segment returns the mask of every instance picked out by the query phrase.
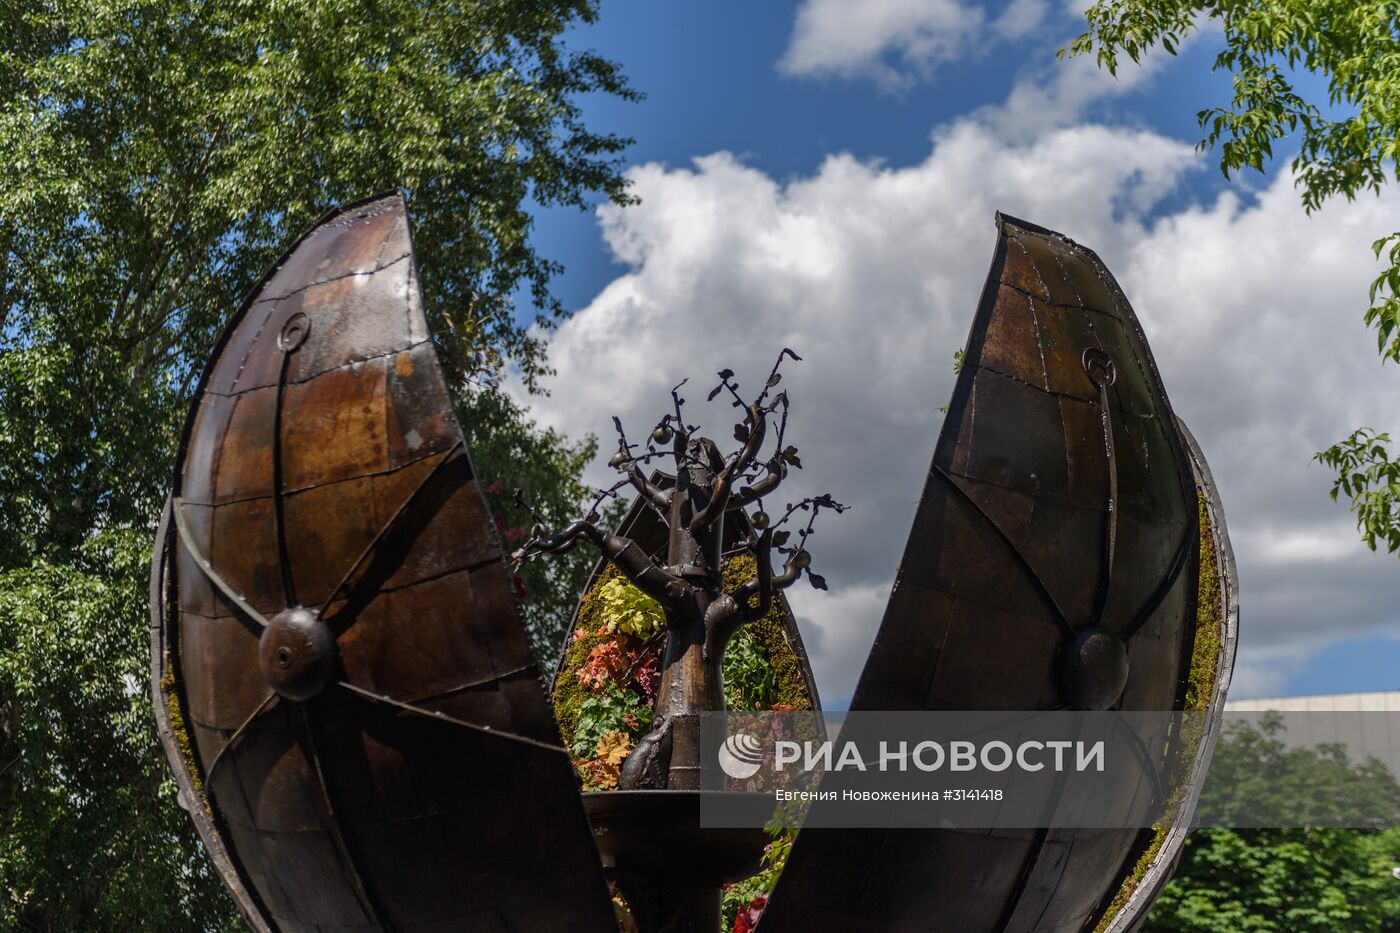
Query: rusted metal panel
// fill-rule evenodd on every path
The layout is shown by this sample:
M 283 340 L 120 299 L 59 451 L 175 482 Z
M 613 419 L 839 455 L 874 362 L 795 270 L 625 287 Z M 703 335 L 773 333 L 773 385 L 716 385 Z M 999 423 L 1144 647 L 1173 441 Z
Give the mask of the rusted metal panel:
M 1194 637 L 1199 544 L 1194 467 L 1137 318 L 1110 273 L 1094 253 L 1051 231 L 999 215 L 995 254 L 891 599 L 853 699 L 853 710 L 1171 710 L 1182 708 Z M 1095 922 L 1142 848 L 1138 830 L 1037 830 L 811 829 L 801 833 L 760 926 L 764 933 L 829 929 L 874 933 L 966 933 L 1026 931 L 1077 933 Z M 1124 787 L 1128 799 L 1142 788 Z
M 299 241 L 250 297 L 226 330 L 195 395 L 153 568 L 154 683 L 159 729 L 185 800 L 217 868 L 256 930 L 599 931 L 615 929 L 600 860 L 514 599 L 499 542 L 456 420 L 422 312 L 404 201 L 396 192 L 330 214 Z

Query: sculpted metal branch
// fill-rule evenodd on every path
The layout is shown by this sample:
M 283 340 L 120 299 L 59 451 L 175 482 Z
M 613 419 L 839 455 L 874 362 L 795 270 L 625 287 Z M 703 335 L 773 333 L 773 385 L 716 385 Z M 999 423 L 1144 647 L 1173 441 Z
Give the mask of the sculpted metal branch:
M 725 648 L 739 628 L 769 612 L 774 591 L 791 585 L 806 573 L 812 585 L 825 590 L 825 580 L 810 572 L 810 556 L 805 546 L 817 514 L 824 509 L 845 510 L 827 494 L 793 503 L 775 523 L 761 510 L 762 498 L 777 489 L 792 467 L 801 468 L 797 448 L 783 445 L 789 403 L 786 392 L 772 392 L 781 382 L 780 366 L 785 358 L 801 358 L 784 348 L 756 399 L 741 397 L 732 370 L 723 370 L 709 401 L 726 391 L 744 414 L 733 435 L 740 448 L 726 456 L 682 416 L 681 383 L 671 391 L 674 411 L 659 420 L 643 449 L 629 442 L 617 418 L 618 450 L 609 462 L 624 478 L 602 493 L 589 516 L 553 534 L 537 523 L 532 538 L 512 556 L 519 562 L 540 554 L 565 553 L 585 541 L 597 548 L 627 579 L 662 605 L 668 625 L 653 731 L 640 740 L 622 769 L 620 787 L 699 788 L 699 713 L 724 709 L 722 665 Z M 665 564 L 658 563 L 628 538 L 597 529 L 597 504 L 629 485 L 660 514 L 669 531 Z M 722 548 L 725 514 L 755 503 L 761 508 L 750 517 L 751 533 L 743 546 L 756 558 L 757 575 L 731 594 L 725 592 Z M 660 484 L 648 478 L 642 467 L 669 458 L 675 469 Z M 804 512 L 808 520 L 791 546 L 792 532 L 782 526 Z M 770 457 L 759 460 L 771 428 L 775 442 Z M 774 572 L 774 550 L 782 556 L 782 569 Z

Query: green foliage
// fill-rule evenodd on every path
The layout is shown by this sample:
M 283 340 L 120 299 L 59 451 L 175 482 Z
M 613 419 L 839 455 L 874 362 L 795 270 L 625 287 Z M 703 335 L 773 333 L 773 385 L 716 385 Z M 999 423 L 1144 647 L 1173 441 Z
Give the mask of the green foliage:
M 1364 815 L 1376 828 L 1400 824 L 1400 786 L 1382 763 L 1372 759 L 1357 764 L 1350 761 L 1343 746 L 1326 744 L 1310 748 L 1288 747 L 1281 736 L 1285 725 L 1280 715 L 1266 714 L 1257 728 L 1236 722 L 1216 748 L 1207 785 L 1202 794 L 1198 813 L 1201 825 L 1347 825 Z
M 661 647 L 660 638 L 645 641 L 623 629 L 629 627 L 655 632 L 655 621 L 664 620 L 660 606 L 630 585 L 616 568 L 609 565 L 580 600 L 576 624 L 553 688 L 555 715 L 574 766 L 588 791 L 613 789 L 624 752 L 615 740 L 625 736 L 627 751 L 651 729 Z M 602 754 L 599 741 L 609 735 L 615 761 Z
M 771 681 L 764 679 L 751 686 L 768 699 L 762 705 L 730 707 L 757 710 L 779 708 L 796 711 L 812 710 L 814 706 L 799 659 L 786 638 L 785 615 L 776 598 L 768 613 L 745 626 L 731 642 L 725 656 L 724 673 L 726 684 L 726 698 L 728 702 L 731 664 L 740 668 L 747 662 L 734 653 L 748 651 L 744 645 L 752 645 L 755 651 L 764 656 L 771 674 Z M 757 575 L 757 563 L 753 555 L 739 554 L 726 559 L 724 567 L 725 592 L 733 592 Z
M 507 553 L 525 538 L 534 519 L 510 494 L 516 487 L 525 491 L 526 499 L 549 527 L 562 527 L 592 501 L 592 494 L 578 479 L 596 451 L 596 439 L 590 435 L 574 444 L 553 429 L 539 429 L 523 409 L 505 394 L 486 387 L 477 386 L 464 389 L 455 399 L 460 423 L 498 524 Z M 582 590 L 593 567 L 592 556 L 582 549 L 550 560 L 528 562 L 520 569 L 525 619 L 543 667 L 548 667 L 560 652 L 577 595 Z M 620 503 L 607 513 L 609 518 L 617 516 Z
M 592 752 L 576 739 L 580 723 L 582 705 L 593 695 L 593 691 L 580 677 L 593 650 L 608 640 L 603 608 L 598 596 L 601 589 L 614 579 L 624 579 L 615 567 L 609 566 L 579 600 L 576 625 L 568 641 L 553 687 L 554 711 L 565 745 L 572 750 L 576 745 L 586 750 L 574 755 L 575 759 Z
M 1350 198 L 1365 190 L 1377 191 L 1393 173 L 1400 128 L 1400 53 L 1394 41 L 1400 11 L 1392 3 L 1327 0 L 1100 0 L 1086 11 L 1088 29 L 1061 53 L 1075 55 L 1094 53 L 1101 66 L 1115 72 L 1120 51 L 1136 63 L 1157 44 L 1173 55 L 1189 33 L 1208 19 L 1222 26 L 1226 45 L 1213 65 L 1233 76 L 1234 94 L 1230 107 L 1205 109 L 1196 114 L 1204 135 L 1202 148 L 1220 146 L 1222 171 L 1227 175 L 1248 167 L 1261 172 L 1273 156 L 1272 143 L 1299 132 L 1301 149 L 1292 162 L 1305 208 L 1311 212 L 1336 193 Z M 1327 78 L 1329 104 L 1352 112 L 1350 116 L 1334 119 L 1324 116 L 1317 103 L 1299 95 L 1285 72 L 1301 68 Z
M 241 929 L 220 881 L 199 849 L 191 820 L 175 804 L 175 791 L 154 734 L 149 691 L 148 628 L 136 623 L 145 616 L 146 589 L 143 584 L 149 547 L 145 534 L 130 531 L 94 536 L 76 556 L 76 564 L 57 565 L 40 562 L 0 574 L 0 682 L 11 726 L 0 770 L 0 929 L 57 931 Z
M 732 639 L 726 649 L 723 668 L 724 691 L 727 708 L 733 710 L 759 710 L 771 708 L 776 692 L 776 675 L 767 653 L 749 629 L 741 629 Z
M 596 596 L 603 619 L 602 626 L 604 631 L 611 632 L 617 631 L 642 639 L 648 638 L 665 627 L 665 614 L 660 604 L 620 576 L 614 576 L 600 586 Z
M 493 387 L 503 367 L 513 362 L 531 385 L 544 368 L 539 336 L 513 315 L 512 296 L 523 292 L 550 317 L 560 309 L 547 290 L 556 267 L 531 247 L 529 201 L 586 207 L 598 196 L 627 201 L 618 157 L 627 141 L 583 126 L 577 101 L 584 93 L 634 97 L 612 62 L 564 47 L 563 34 L 596 16 L 596 0 L 427 2 L 346 0 L 36 0 L 0 6 L 0 392 L 0 731 L 0 927 L 33 930 L 215 929 L 228 922 L 229 901 L 211 881 L 156 747 L 148 704 L 143 556 L 163 498 L 190 389 L 217 335 L 248 289 L 295 236 L 333 205 L 401 186 L 413 210 L 425 306 L 482 475 L 506 488 L 525 484 L 547 516 L 576 515 L 583 494 L 577 477 L 592 448 L 535 427 Z M 554 643 L 587 566 L 574 561 L 526 573 L 527 617 L 538 640 Z M 504 531 L 526 523 L 496 494 Z
M 1392 460 L 1388 451 L 1389 435 L 1362 428 L 1315 457 L 1338 474 L 1330 493 L 1334 501 L 1344 494 L 1349 500 L 1363 539 L 1371 550 L 1376 550 L 1379 543 L 1384 543 L 1389 552 L 1400 550 L 1400 460 Z
M 1227 177 L 1246 168 L 1261 172 L 1274 156 L 1273 143 L 1296 135 L 1299 148 L 1291 163 L 1304 209 L 1311 213 L 1336 194 L 1351 200 L 1364 191 L 1376 192 L 1396 174 L 1400 147 L 1400 6 L 1386 0 L 1098 0 L 1086 13 L 1088 30 L 1060 51 L 1062 55 L 1095 54 L 1100 65 L 1114 72 L 1123 53 L 1136 62 L 1158 45 L 1173 55 L 1187 35 L 1208 20 L 1222 27 L 1225 44 L 1213 67 L 1232 74 L 1234 93 L 1229 106 L 1201 110 L 1197 115 L 1203 134 L 1201 149 L 1218 147 L 1221 170 Z M 1332 496 L 1341 491 L 1351 498 L 1364 539 L 1373 548 L 1382 540 L 1391 552 L 1400 551 L 1394 504 L 1399 493 L 1391 480 L 1381 484 L 1355 468 L 1378 466 L 1385 475 L 1384 446 L 1390 439 L 1362 430 L 1318 456 L 1340 474 Z M 1364 322 L 1375 329 L 1381 358 L 1400 363 L 1400 231 L 1374 241 L 1372 250 L 1386 265 L 1372 282 Z M 1302 69 L 1327 80 L 1327 101 L 1307 99 L 1295 89 L 1290 74 Z M 1343 116 L 1324 115 L 1323 106 Z
M 650 730 L 653 710 L 640 680 L 656 673 L 664 615 L 660 605 L 635 588 L 610 564 L 580 599 L 576 623 L 554 683 L 553 698 L 556 719 L 576 765 L 587 780 L 599 738 L 610 732 L 624 732 L 634 740 Z M 814 707 L 796 655 L 788 644 L 781 608 L 775 604 L 771 611 L 738 631 L 726 650 L 723 671 L 726 706 L 741 710 L 810 710 Z M 629 662 L 621 670 L 632 675 L 621 682 L 615 679 L 598 691 L 584 674 L 599 653 L 613 648 Z M 729 557 L 724 566 L 725 590 L 732 592 L 757 573 L 757 563 L 750 555 Z
M 571 753 L 576 758 L 586 758 L 592 756 L 601 737 L 609 732 L 626 732 L 635 739 L 651 730 L 652 708 L 637 693 L 615 684 L 610 684 L 600 693 L 589 694 L 578 704 L 577 723 L 573 731 Z M 630 716 L 637 725 L 629 725 L 626 720 Z
M 1400 929 L 1400 888 L 1389 872 L 1400 855 L 1400 837 L 1394 831 L 1372 835 L 1349 829 L 1245 830 L 1205 829 L 1193 832 L 1183 864 L 1154 906 L 1143 929 L 1147 933 L 1335 933 L 1339 931 L 1388 931 Z
M 611 62 L 562 49 L 558 37 L 570 24 L 596 15 L 592 0 L 519 5 L 501 0 L 445 5 L 408 0 L 258 0 L 213 4 L 188 0 L 50 0 L 0 9 L 0 219 L 0 347 L 0 487 L 6 506 L 0 525 L 0 562 L 7 566 L 51 544 L 71 548 L 96 522 L 143 523 L 154 511 L 189 383 L 232 308 L 288 242 L 331 206 L 400 185 L 414 206 L 422 283 L 443 359 L 456 385 L 470 373 L 491 380 L 508 357 L 532 380 L 543 368 L 538 339 L 514 320 L 510 296 L 523 287 L 544 308 L 558 310 L 546 287 L 556 267 L 530 248 L 527 199 L 584 206 L 594 191 L 625 199 L 616 157 L 626 140 L 592 134 L 581 125 L 575 96 L 593 91 L 632 96 Z
M 722 918 L 721 931 L 735 930 L 735 920 L 741 910 L 751 909 L 755 903 L 763 905 L 773 890 L 790 854 L 795 833 L 780 832 L 774 834 L 773 841 L 765 847 L 759 872 L 748 878 L 725 885 L 722 895 Z
M 1277 933 L 1400 930 L 1400 888 L 1389 872 L 1400 861 L 1400 830 L 1329 828 L 1233 829 L 1198 829 L 1191 834 L 1179 868 L 1150 913 L 1145 932 L 1200 931 Z M 1199 814 L 1203 826 L 1247 825 L 1267 813 L 1268 825 L 1302 827 L 1368 814 L 1377 816 L 1376 825 L 1394 825 L 1400 814 L 1400 787 L 1385 768 L 1373 760 L 1357 766 L 1338 747 L 1288 748 L 1279 736 L 1283 721 L 1276 715 L 1265 717 L 1257 729 L 1238 724 L 1219 742 Z

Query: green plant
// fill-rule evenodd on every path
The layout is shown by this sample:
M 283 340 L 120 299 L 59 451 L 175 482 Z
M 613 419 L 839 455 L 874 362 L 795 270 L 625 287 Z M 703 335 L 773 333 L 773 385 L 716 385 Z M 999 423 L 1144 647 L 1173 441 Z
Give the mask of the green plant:
M 730 710 L 759 710 L 771 708 L 776 694 L 776 675 L 768 653 L 751 631 L 742 628 L 733 638 L 726 650 L 723 669 L 726 704 Z
M 774 708 L 786 710 L 813 710 L 812 696 L 806 681 L 801 662 L 788 640 L 785 609 L 776 598 L 768 613 L 746 626 L 740 633 L 747 635 L 756 649 L 765 655 L 772 674 L 772 691 L 768 705 L 753 707 L 757 709 Z M 726 591 L 732 592 L 757 574 L 757 563 L 751 555 L 740 554 L 728 558 L 725 567 Z M 725 654 L 726 680 L 728 677 L 729 655 Z
M 576 624 L 568 640 L 553 688 L 555 715 L 566 745 L 573 749 L 584 703 L 596 694 L 597 683 L 589 669 L 596 652 L 611 642 L 627 641 L 637 650 L 643 643 L 625 634 L 608 631 L 608 617 L 605 604 L 598 596 L 612 580 L 624 580 L 614 567 L 608 566 L 579 600 Z M 623 683 L 613 685 L 637 695 L 639 701 L 645 697 L 644 682 L 634 676 Z M 659 646 L 654 645 L 647 649 L 654 653 Z M 630 664 L 621 668 L 624 674 Z
M 1326 450 L 1317 454 L 1315 459 L 1336 471 L 1337 477 L 1329 493 L 1335 502 L 1342 493 L 1351 501 L 1350 510 L 1356 515 L 1357 525 L 1364 541 L 1373 552 L 1383 542 L 1391 553 L 1400 550 L 1400 460 L 1393 460 L 1388 452 L 1389 435 L 1362 428 Z
M 665 615 L 662 606 L 624 578 L 620 575 L 611 577 L 599 587 L 597 595 L 603 630 L 609 632 L 618 631 L 643 639 L 648 638 L 665 627 Z
M 586 789 L 601 789 L 594 777 L 598 766 L 597 743 L 609 732 L 624 732 L 635 740 L 651 727 L 652 711 L 648 688 L 661 647 L 656 637 L 664 629 L 665 619 L 660 606 L 627 581 L 614 567 L 608 566 L 580 599 L 576 624 L 555 681 L 553 696 L 556 718 L 576 768 L 585 776 Z M 811 710 L 813 703 L 797 657 L 787 639 L 783 607 L 776 601 L 768 614 L 741 629 L 727 647 L 723 670 L 727 707 L 742 710 Z M 752 556 L 740 555 L 729 558 L 725 566 L 726 588 L 736 589 L 758 572 Z
M 651 728 L 652 709 L 638 694 L 615 684 L 610 684 L 601 692 L 590 695 L 579 704 L 577 721 L 570 750 L 573 756 L 580 759 L 592 757 L 600 740 L 608 733 L 623 732 L 637 738 Z
M 175 790 L 155 735 L 148 678 L 148 628 L 129 623 L 144 616 L 149 540 L 145 534 L 127 530 L 94 536 L 80 552 L 81 565 L 39 563 L 0 573 L 0 695 L 8 699 L 0 705 L 0 930 L 75 930 L 232 931 L 242 926 L 210 862 L 200 849 L 191 819 L 176 805 Z
M 773 890 L 789 856 L 795 832 L 775 832 L 772 841 L 765 847 L 759 872 L 745 879 L 725 885 L 722 896 L 722 930 L 747 933 L 753 929 L 754 915 L 760 914 Z

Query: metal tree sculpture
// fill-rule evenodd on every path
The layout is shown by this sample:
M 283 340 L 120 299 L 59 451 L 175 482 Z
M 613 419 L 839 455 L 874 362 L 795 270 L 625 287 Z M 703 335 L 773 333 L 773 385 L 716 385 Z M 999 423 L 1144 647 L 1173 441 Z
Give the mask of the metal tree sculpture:
M 709 401 L 726 391 L 744 415 L 732 432 L 740 448 L 723 457 L 716 443 L 684 420 L 683 382 L 671 390 L 674 411 L 661 417 L 643 448 L 629 442 L 620 420 L 614 417 L 619 447 L 609 462 L 624 478 L 601 492 L 588 516 L 553 534 L 537 522 L 531 539 L 512 555 L 517 562 L 539 555 L 567 553 L 585 541 L 595 546 L 624 576 L 663 607 L 666 618 L 666 639 L 652 732 L 639 741 L 621 771 L 621 788 L 699 789 L 699 713 L 724 709 L 722 666 L 726 645 L 743 624 L 762 618 L 770 609 L 774 592 L 790 586 L 805 574 L 815 588 L 826 589 L 824 578 L 811 572 L 806 544 L 821 509 L 844 511 L 845 507 L 826 494 L 791 503 L 775 523 L 762 508 L 762 498 L 776 490 L 787 476 L 789 467 L 802 468 L 796 447 L 783 445 L 789 405 L 786 391 L 772 391 L 781 383 L 780 367 L 787 357 L 800 362 L 798 354 L 784 347 L 756 399 L 746 402 L 731 369 L 722 370 Z M 629 484 L 661 516 L 668 530 L 666 561 L 660 564 L 628 537 L 605 533 L 596 526 L 598 505 Z M 760 508 L 749 520 L 755 532 L 742 546 L 756 557 L 757 575 L 732 593 L 724 593 L 723 560 L 725 513 L 756 504 Z M 674 462 L 674 483 L 657 484 L 642 468 L 657 459 Z M 808 517 L 794 545 L 784 525 L 800 512 Z M 777 419 L 771 456 L 761 458 L 772 418 Z M 782 570 L 774 572 L 773 550 L 784 556 Z

